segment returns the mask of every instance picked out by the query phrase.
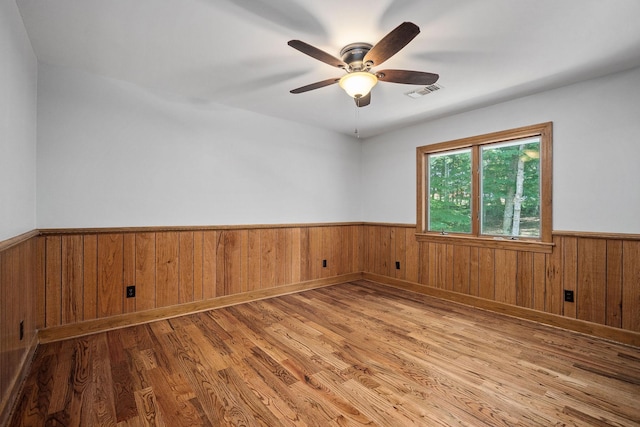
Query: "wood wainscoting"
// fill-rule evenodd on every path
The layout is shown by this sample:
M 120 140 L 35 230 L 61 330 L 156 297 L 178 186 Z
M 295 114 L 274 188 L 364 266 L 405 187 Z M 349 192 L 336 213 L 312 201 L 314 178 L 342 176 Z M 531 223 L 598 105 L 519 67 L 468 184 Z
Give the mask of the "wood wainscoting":
M 37 345 L 37 331 L 42 325 L 37 322 L 37 286 L 37 275 L 39 270 L 38 257 L 38 231 L 32 231 L 0 243 L 0 425 L 4 425 L 22 380 L 27 372 L 28 366 Z
M 416 242 L 414 225 L 382 224 L 364 224 L 363 229 L 363 266 L 366 278 L 392 284 L 419 284 L 414 290 L 436 289 L 438 296 L 518 316 L 523 316 L 545 322 L 558 316 L 579 322 L 562 322 L 563 327 L 596 333 L 596 328 L 584 329 L 585 322 L 609 327 L 597 332 L 617 341 L 623 337 L 615 331 L 630 331 L 631 344 L 640 345 L 640 327 L 640 235 L 630 235 L 565 232 L 554 232 L 552 254 L 474 247 L 455 244 Z M 574 302 L 564 302 L 564 290 L 574 291 Z M 538 313 L 546 313 L 554 316 L 542 317 Z M 460 295 L 474 297 L 460 299 Z
M 235 301 L 277 295 L 279 287 L 285 292 L 295 291 L 296 283 L 303 289 L 351 280 L 363 272 L 370 279 L 393 284 L 398 280 L 439 290 L 442 297 L 460 301 L 459 295 L 474 297 L 468 303 L 499 311 L 521 316 L 528 311 L 578 320 L 578 329 L 585 322 L 640 334 L 640 235 L 554 232 L 554 248 L 551 254 L 467 246 L 457 243 L 417 242 L 413 224 L 355 223 L 327 224 L 152 228 L 41 230 L 44 268 L 42 326 L 41 339 L 54 340 L 99 330 L 111 319 L 122 324 L 155 315 L 165 317 L 208 307 L 206 302 L 236 296 Z M 136 286 L 136 298 L 125 298 L 126 286 Z M 564 302 L 564 290 L 574 291 L 574 302 Z M 87 321 L 98 321 L 93 328 L 85 329 Z M 147 313 L 142 317 L 120 317 L 136 313 Z M 74 332 L 72 325 L 85 324 Z
M 58 340 L 242 302 L 355 280 L 361 277 L 431 295 L 598 336 L 640 347 L 640 235 L 554 232 L 552 254 L 546 254 L 430 242 L 417 242 L 413 224 L 353 223 L 324 224 L 188 227 L 36 230 L 0 243 L 0 424 L 9 409 L 37 343 Z M 564 290 L 573 290 L 575 302 L 564 302 Z M 125 298 L 127 285 L 136 287 L 135 298 Z M 25 326 L 23 340 L 19 338 L 20 322 Z
M 361 253 L 361 224 L 341 224 L 223 227 L 197 227 L 90 230 L 41 230 L 44 247 L 45 280 L 44 284 L 45 306 L 41 340 L 50 341 L 144 321 L 173 316 L 227 304 L 230 296 L 243 296 L 232 300 L 238 302 L 295 291 L 297 283 L 300 290 L 359 278 L 362 270 Z M 126 298 L 127 286 L 135 286 L 135 298 Z M 137 313 L 146 313 L 141 316 L 124 316 Z

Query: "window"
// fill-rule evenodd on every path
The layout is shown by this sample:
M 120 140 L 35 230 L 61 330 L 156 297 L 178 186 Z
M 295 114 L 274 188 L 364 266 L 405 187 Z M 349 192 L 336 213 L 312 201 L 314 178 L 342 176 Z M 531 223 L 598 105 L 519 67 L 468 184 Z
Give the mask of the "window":
M 551 225 L 552 123 L 536 125 L 420 147 L 417 148 L 418 171 L 418 200 L 417 235 L 419 240 L 457 242 L 478 246 L 549 252 L 552 248 Z

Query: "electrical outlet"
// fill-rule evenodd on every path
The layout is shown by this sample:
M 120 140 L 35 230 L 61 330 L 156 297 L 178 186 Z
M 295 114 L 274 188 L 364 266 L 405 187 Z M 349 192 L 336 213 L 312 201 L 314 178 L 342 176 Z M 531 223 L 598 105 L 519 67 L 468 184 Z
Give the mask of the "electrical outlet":
M 135 286 L 127 286 L 126 289 L 126 298 L 131 298 L 135 297 Z
M 326 259 L 322 261 L 322 267 L 325 268 L 327 267 L 327 261 Z
M 564 290 L 564 301 L 567 302 L 574 302 L 574 291 L 572 290 Z
M 24 322 L 25 321 L 21 320 L 19 326 L 19 336 L 20 340 L 23 340 L 24 336 Z
M 398 270 L 400 270 L 400 261 L 396 261 L 395 264 L 395 268 Z

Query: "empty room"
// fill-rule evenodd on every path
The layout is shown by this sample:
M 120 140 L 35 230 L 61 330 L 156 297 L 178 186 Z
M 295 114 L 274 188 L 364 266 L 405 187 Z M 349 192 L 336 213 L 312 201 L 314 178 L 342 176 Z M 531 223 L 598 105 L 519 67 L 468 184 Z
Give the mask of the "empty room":
M 640 25 L 638 0 L 357 0 L 353 1 L 269 0 L 0 0 L 0 426 L 640 426 Z

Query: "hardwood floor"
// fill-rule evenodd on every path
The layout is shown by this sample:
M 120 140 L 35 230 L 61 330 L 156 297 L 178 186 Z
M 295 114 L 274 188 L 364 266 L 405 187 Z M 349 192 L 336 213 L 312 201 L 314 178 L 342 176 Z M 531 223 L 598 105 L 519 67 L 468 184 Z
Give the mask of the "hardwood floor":
M 640 349 L 523 321 L 364 281 L 360 281 L 250 303 L 40 346 L 10 425 L 37 426 L 41 425 L 194 426 L 484 426 L 640 426 Z

